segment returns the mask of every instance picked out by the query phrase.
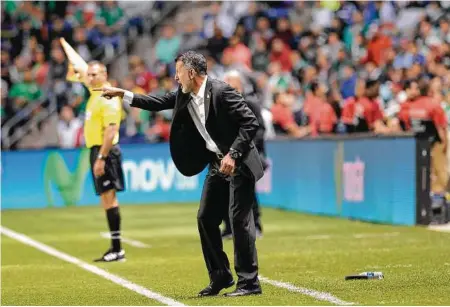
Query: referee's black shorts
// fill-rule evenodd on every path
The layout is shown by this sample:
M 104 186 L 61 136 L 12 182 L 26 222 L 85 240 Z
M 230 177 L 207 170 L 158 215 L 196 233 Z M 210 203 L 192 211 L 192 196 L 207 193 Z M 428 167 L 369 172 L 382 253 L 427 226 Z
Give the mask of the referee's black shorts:
M 125 191 L 125 185 L 124 174 L 122 166 L 122 155 L 120 149 L 118 145 L 114 145 L 111 149 L 106 159 L 105 164 L 105 174 L 101 176 L 96 178 L 93 171 L 94 165 L 100 150 L 100 146 L 95 146 L 91 147 L 90 152 L 90 156 L 91 172 L 93 179 L 95 191 L 98 196 L 105 192 L 109 190 L 114 189 L 117 191 Z

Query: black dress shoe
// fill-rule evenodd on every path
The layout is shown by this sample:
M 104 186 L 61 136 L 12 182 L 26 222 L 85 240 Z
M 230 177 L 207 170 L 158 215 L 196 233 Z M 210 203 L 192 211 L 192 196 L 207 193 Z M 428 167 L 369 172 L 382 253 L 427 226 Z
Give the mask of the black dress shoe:
M 262 294 L 262 292 L 261 288 L 250 289 L 248 289 L 239 288 L 234 291 L 230 293 L 225 293 L 224 295 L 228 297 L 249 296 L 247 295 L 258 295 Z
M 207 296 L 215 296 L 223 289 L 228 288 L 234 285 L 235 281 L 232 279 L 227 282 L 211 282 L 210 285 L 209 285 L 198 293 L 198 296 L 202 297 Z

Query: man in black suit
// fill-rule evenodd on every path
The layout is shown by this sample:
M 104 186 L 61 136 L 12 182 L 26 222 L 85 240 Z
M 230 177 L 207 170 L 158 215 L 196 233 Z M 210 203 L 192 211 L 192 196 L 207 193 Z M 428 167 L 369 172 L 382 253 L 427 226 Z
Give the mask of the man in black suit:
M 263 167 L 253 140 L 258 129 L 257 119 L 240 94 L 224 82 L 209 78 L 206 73 L 207 66 L 205 57 L 198 53 L 189 51 L 176 58 L 176 80 L 180 85 L 178 90 L 160 97 L 135 94 L 118 88 L 102 87 L 102 95 L 107 98 L 119 96 L 134 107 L 152 111 L 174 109 L 170 140 L 170 149 L 173 161 L 179 171 L 186 176 L 198 175 L 209 163 L 209 170 L 204 183 L 197 219 L 203 253 L 210 279 L 210 284 L 199 292 L 199 296 L 211 296 L 219 294 L 220 290 L 233 286 L 234 282 L 227 256 L 223 250 L 223 245 L 219 225 L 229 210 L 234 241 L 235 267 L 238 278 L 236 290 L 225 295 L 230 296 L 241 296 L 262 293 L 258 277 L 258 266 L 255 242 L 256 236 L 252 210 L 255 182 L 263 176 Z
M 244 87 L 243 78 L 245 78 L 238 70 L 233 70 L 226 73 L 223 80 L 244 96 L 246 103 L 253 112 L 258 120 L 259 126 L 254 139 L 255 146 L 261 158 L 264 171 L 267 167 L 264 134 L 265 136 L 265 128 L 262 113 L 262 107 L 258 100 L 258 98 L 254 93 L 244 94 Z M 256 237 L 262 237 L 262 225 L 260 215 L 259 201 L 255 190 L 254 196 L 253 213 L 256 230 Z M 222 232 L 222 237 L 225 239 L 231 238 L 232 235 L 230 219 L 226 216 L 224 220 L 224 224 L 225 226 Z

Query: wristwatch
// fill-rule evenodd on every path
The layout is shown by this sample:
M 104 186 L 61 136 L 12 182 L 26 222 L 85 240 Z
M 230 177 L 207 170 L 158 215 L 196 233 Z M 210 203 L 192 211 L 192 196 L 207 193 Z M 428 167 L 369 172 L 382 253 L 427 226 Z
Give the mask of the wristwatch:
M 97 159 L 104 160 L 106 160 L 106 156 L 101 155 L 103 154 L 98 154 Z
M 230 148 L 229 154 L 230 152 L 230 156 L 233 160 L 237 160 L 241 158 L 243 154 L 238 151 L 232 148 Z

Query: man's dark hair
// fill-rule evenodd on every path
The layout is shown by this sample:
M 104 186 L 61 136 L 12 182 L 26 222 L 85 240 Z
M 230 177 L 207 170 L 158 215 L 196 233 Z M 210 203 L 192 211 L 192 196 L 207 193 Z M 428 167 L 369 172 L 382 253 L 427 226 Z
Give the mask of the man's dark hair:
M 194 51 L 188 51 L 180 55 L 175 59 L 175 63 L 179 61 L 181 61 L 186 68 L 190 69 L 194 69 L 195 72 L 200 75 L 206 75 L 207 71 L 207 62 L 205 57 L 201 54 Z

